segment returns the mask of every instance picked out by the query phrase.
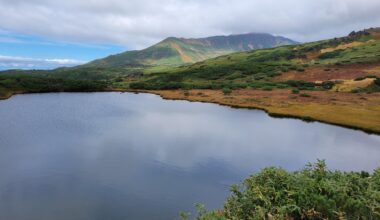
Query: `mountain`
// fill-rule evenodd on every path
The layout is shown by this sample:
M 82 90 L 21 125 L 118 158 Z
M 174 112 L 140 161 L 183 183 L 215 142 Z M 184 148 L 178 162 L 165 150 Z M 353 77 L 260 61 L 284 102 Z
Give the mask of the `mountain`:
M 260 88 L 265 87 L 274 88 L 287 86 L 288 81 L 293 80 L 312 83 L 298 86 L 302 88 L 309 86 L 313 87 L 322 83 L 331 84 L 336 84 L 335 89 L 349 91 L 357 89 L 364 91 L 370 91 L 371 87 L 366 90 L 368 86 L 373 84 L 375 78 L 380 78 L 380 28 L 373 28 L 351 33 L 345 37 L 302 44 L 282 46 L 274 48 L 238 52 L 206 60 L 189 65 L 166 69 L 153 75 L 146 74 L 132 87 L 142 89 L 195 88 L 220 89 L 224 87 L 231 88 Z M 368 78 L 368 85 L 360 80 Z
M 93 61 L 85 65 L 88 67 L 112 67 L 127 66 L 131 67 L 163 65 L 173 65 L 173 66 L 197 62 L 223 55 L 235 52 L 247 51 L 256 49 L 269 48 L 284 45 L 296 44 L 297 42 L 284 37 L 261 33 L 250 33 L 246 34 L 225 36 L 217 36 L 205 38 L 190 39 L 170 37 L 152 46 L 142 50 L 129 51 Z

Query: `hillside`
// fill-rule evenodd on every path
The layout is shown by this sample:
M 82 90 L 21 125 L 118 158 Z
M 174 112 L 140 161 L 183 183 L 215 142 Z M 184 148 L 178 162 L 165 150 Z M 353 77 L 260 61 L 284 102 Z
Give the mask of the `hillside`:
M 96 60 L 85 65 L 87 67 L 113 67 L 126 66 L 133 67 L 159 65 L 178 65 L 192 63 L 239 51 L 246 51 L 255 49 L 270 48 L 283 45 L 295 44 L 296 42 L 286 38 L 282 37 L 273 36 L 269 34 L 252 33 L 247 34 L 224 36 L 217 36 L 205 38 L 193 39 L 178 38 L 170 37 L 152 46 L 142 50 L 134 51 L 129 51 L 119 54 L 110 56 L 103 59 Z
M 349 36 L 345 37 L 303 44 L 283 46 L 275 48 L 240 52 L 221 56 L 186 66 L 171 68 L 164 71 L 153 74 L 147 75 L 137 80 L 139 84 L 130 84 L 137 89 L 140 85 L 147 89 L 164 89 L 168 84 L 176 82 L 179 88 L 203 88 L 226 87 L 231 89 L 240 88 L 261 88 L 264 86 L 275 89 L 277 85 L 281 87 L 286 85 L 285 81 L 294 80 L 304 81 L 316 84 L 330 81 L 330 83 L 339 84 L 333 80 L 340 80 L 342 84 L 344 80 L 353 80 L 360 77 L 372 76 L 373 79 L 380 76 L 379 70 L 380 56 L 380 29 L 370 29 L 358 32 L 352 32 Z

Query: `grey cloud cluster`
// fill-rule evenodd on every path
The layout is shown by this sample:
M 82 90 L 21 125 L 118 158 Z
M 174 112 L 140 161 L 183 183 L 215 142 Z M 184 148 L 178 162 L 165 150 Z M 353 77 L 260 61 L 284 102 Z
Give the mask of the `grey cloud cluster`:
M 9 69 L 49 69 L 59 67 L 63 67 L 79 65 L 85 63 L 85 61 L 76 60 L 70 59 L 42 59 L 30 58 L 22 57 L 8 56 L 0 55 L 0 70 Z
M 374 0 L 257 0 L 237 0 L 233 1 L 225 0 L 63 0 L 0 0 L 0 28 L 30 34 L 45 36 L 54 39 L 79 42 L 104 43 L 113 43 L 125 45 L 132 48 L 141 48 L 169 36 L 192 37 L 201 37 L 222 34 L 233 34 L 249 32 L 266 32 L 274 34 L 287 36 L 299 41 L 308 41 L 348 34 L 349 31 L 374 26 L 380 26 L 380 0 Z

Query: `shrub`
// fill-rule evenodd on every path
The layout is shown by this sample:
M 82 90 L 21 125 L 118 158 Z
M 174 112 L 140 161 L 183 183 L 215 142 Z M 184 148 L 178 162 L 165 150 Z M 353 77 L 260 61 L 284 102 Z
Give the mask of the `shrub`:
M 145 89 L 145 83 L 139 82 L 132 82 L 134 83 L 130 83 L 130 85 L 129 85 L 131 89 Z
M 318 56 L 320 57 L 317 58 L 322 59 L 329 59 L 339 57 L 341 53 L 344 50 L 334 50 L 336 51 L 328 52 L 324 53 Z
M 275 87 L 279 89 L 284 89 L 288 87 L 289 86 L 282 84 L 280 84 Z
M 322 88 L 327 89 L 332 89 L 335 84 L 335 82 L 331 81 L 326 81 L 322 82 Z
M 355 81 L 361 81 L 367 78 L 365 77 L 358 77 L 353 80 Z
M 285 84 L 286 84 L 293 87 L 302 88 L 313 88 L 315 87 L 315 83 L 311 82 L 300 81 L 296 80 L 288 80 L 290 81 L 286 81 Z
M 292 93 L 295 94 L 299 94 L 301 92 L 297 89 L 292 89 Z
M 123 78 L 121 77 L 116 78 L 114 81 L 117 82 L 123 82 Z
M 380 86 L 380 78 L 376 78 L 378 79 L 374 79 L 376 80 L 374 81 L 375 85 Z
M 232 90 L 229 88 L 223 88 L 222 91 L 224 95 L 228 95 L 231 94 Z
M 303 93 L 299 95 L 302 97 L 312 97 L 310 95 L 306 93 Z
M 380 168 L 376 169 L 372 175 L 366 172 L 350 172 L 332 171 L 328 170 L 325 161 L 319 160 L 316 164 L 307 164 L 303 170 L 294 172 L 289 172 L 281 168 L 272 167 L 266 168 L 244 180 L 242 184 L 231 186 L 231 194 L 225 202 L 223 210 L 209 212 L 202 206 L 198 206 L 198 220 L 205 220 L 248 219 L 298 219 L 302 220 L 313 219 L 380 219 Z

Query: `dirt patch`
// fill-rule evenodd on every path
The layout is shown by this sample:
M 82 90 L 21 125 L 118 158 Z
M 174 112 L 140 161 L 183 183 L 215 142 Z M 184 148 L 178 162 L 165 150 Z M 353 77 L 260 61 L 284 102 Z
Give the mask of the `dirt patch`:
M 311 82 L 321 81 L 336 80 L 346 80 L 355 79 L 359 77 L 364 77 L 370 75 L 374 75 L 380 78 L 380 63 L 375 64 L 368 64 L 364 65 L 360 64 L 355 64 L 339 66 L 318 66 L 306 68 L 304 72 L 294 71 L 287 72 L 282 74 L 283 75 L 278 76 L 273 79 L 274 81 L 279 82 L 290 80 L 301 80 Z
M 192 58 L 184 53 L 180 47 L 180 46 L 175 43 L 171 43 L 171 45 L 180 55 L 181 59 L 184 63 L 188 63 L 192 62 Z

